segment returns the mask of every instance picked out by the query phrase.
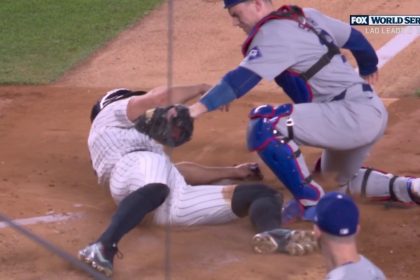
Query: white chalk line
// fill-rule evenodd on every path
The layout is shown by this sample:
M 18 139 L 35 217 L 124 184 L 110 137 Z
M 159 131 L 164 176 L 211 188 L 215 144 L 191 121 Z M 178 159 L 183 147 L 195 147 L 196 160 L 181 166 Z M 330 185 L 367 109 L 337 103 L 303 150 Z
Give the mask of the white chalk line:
M 395 36 L 377 51 L 377 54 L 379 59 L 378 68 L 381 68 L 390 60 L 405 48 L 417 39 L 420 35 L 420 27 L 414 26 L 409 26 L 404 28 L 402 32 Z
M 379 60 L 378 65 L 378 69 L 380 69 L 389 61 L 418 38 L 420 35 L 420 27 L 414 26 L 409 26 L 404 28 L 402 32 L 395 36 L 383 46 L 376 52 Z M 388 106 L 400 98 L 382 98 L 387 107 Z
M 64 221 L 74 218 L 79 218 L 81 215 L 81 213 L 67 213 L 65 214 L 53 214 L 35 217 L 25 218 L 13 220 L 13 222 L 19 225 L 31 225 L 41 223 L 48 223 Z M 8 223 L 4 222 L 0 222 L 0 229 L 5 228 L 10 226 Z
M 418 27 L 409 26 L 405 28 L 405 32 L 401 32 L 401 33 L 395 36 L 377 51 L 378 59 L 379 59 L 378 68 L 382 68 L 386 63 L 394 57 L 405 48 L 413 42 L 420 36 L 420 32 Z M 42 216 L 21 219 L 13 220 L 16 223 L 20 225 L 30 225 L 40 223 L 48 223 L 64 221 L 68 220 L 71 218 L 77 218 L 81 216 L 81 213 L 70 213 L 66 214 L 54 214 Z M 0 222 L 0 229 L 3 228 L 10 227 L 6 222 Z
M 378 64 L 378 69 L 380 69 L 389 61 L 418 38 L 420 35 L 420 27 L 416 26 L 408 26 L 403 29 L 400 33 L 395 36 L 378 50 L 376 52 L 379 61 Z M 387 107 L 392 103 L 398 100 L 398 98 L 381 98 L 385 103 Z M 357 73 L 358 71 L 357 67 L 356 69 Z

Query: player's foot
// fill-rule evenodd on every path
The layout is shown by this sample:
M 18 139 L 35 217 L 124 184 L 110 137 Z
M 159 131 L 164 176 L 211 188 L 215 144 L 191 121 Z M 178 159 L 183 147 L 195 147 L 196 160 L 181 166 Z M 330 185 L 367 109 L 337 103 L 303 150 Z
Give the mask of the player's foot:
M 420 205 L 420 178 L 407 178 L 406 186 L 406 190 L 411 201 L 403 201 L 394 196 L 395 197 L 391 197 L 389 201 L 386 201 L 384 206 L 387 208 L 410 208 L 416 205 Z
M 78 256 L 80 260 L 88 264 L 98 271 L 105 274 L 108 278 L 112 275 L 113 271 L 113 260 L 115 255 L 118 251 L 117 247 L 115 246 L 108 249 L 103 246 L 101 242 L 96 242 L 79 251 Z
M 309 221 L 313 221 L 313 220 L 315 216 L 315 206 L 305 207 L 295 199 L 292 199 L 286 204 L 282 211 L 282 224 L 283 226 L 287 225 L 296 221 L 302 220 Z
M 277 252 L 286 253 L 290 255 L 297 256 L 308 254 L 317 250 L 317 243 L 314 235 L 312 231 L 298 230 L 282 229 L 280 228 L 256 234 L 253 238 L 253 248 L 255 252 L 261 254 L 265 254 Z
M 409 181 L 409 193 L 411 198 L 415 203 L 420 204 L 420 178 L 414 178 Z

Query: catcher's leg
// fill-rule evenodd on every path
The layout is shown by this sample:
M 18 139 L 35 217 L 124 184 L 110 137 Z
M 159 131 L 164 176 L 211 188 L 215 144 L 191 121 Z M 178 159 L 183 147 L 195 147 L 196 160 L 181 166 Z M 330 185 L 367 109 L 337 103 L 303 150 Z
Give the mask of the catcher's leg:
M 327 149 L 323 150 L 321 157 L 318 161 L 317 166 L 318 170 L 314 170 L 317 172 L 332 174 L 335 176 L 335 180 L 339 186 L 344 186 L 351 180 L 361 167 L 366 159 L 373 145 L 373 143 L 357 148 L 343 150 L 337 150 Z
M 316 183 L 311 177 L 301 152 L 298 146 L 295 142 L 279 132 L 275 127 L 281 118 L 287 118 L 291 113 L 293 108 L 291 104 L 286 104 L 275 108 L 269 105 L 260 106 L 250 112 L 250 118 L 251 118 L 248 129 L 248 149 L 257 151 L 259 155 L 291 193 L 298 202 L 304 207 L 312 206 L 316 204 L 324 192 L 321 186 Z
M 360 167 L 365 159 L 372 145 L 361 147 L 361 148 L 348 151 L 333 151 L 325 150 L 315 169 L 315 172 L 332 172 L 337 173 L 337 182 L 342 191 L 346 191 L 352 194 L 359 194 L 363 197 L 373 200 L 380 201 L 388 201 L 397 202 L 407 206 L 411 205 L 415 203 L 420 204 L 420 178 L 415 178 L 404 176 L 398 176 L 372 168 Z
M 403 176 L 398 176 L 388 173 L 370 168 L 362 167 L 346 186 L 351 194 L 359 194 L 363 197 L 374 200 L 396 202 L 404 206 L 410 206 L 416 204 L 420 204 L 420 178 L 415 178 Z

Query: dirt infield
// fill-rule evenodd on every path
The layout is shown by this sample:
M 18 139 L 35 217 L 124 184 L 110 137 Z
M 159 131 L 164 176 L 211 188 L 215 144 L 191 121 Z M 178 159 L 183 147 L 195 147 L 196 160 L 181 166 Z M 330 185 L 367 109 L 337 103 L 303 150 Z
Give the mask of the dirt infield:
M 116 87 L 146 89 L 167 82 L 166 62 L 166 9 L 164 5 L 71 71 L 54 84 L 43 86 L 0 86 L 0 212 L 17 219 L 55 214 L 80 215 L 63 222 L 30 224 L 29 229 L 75 255 L 80 248 L 94 240 L 106 225 L 115 207 L 106 190 L 99 188 L 89 162 L 86 142 L 91 104 L 106 90 Z M 325 272 L 323 260 L 319 254 L 303 257 L 290 257 L 282 255 L 259 256 L 253 253 L 249 245 L 253 231 L 245 218 L 230 225 L 206 226 L 186 229 L 174 228 L 170 237 L 171 279 L 321 279 Z M 241 58 L 239 48 L 244 36 L 241 31 L 231 27 L 230 20 L 217 1 L 181 0 L 175 2 L 174 83 L 179 84 L 199 82 L 215 83 L 225 71 L 237 65 Z M 376 88 L 382 97 L 399 98 L 389 106 L 390 122 L 385 135 L 373 150 L 367 164 L 397 174 L 420 176 L 420 141 L 417 134 L 420 118 L 420 98 L 414 96 L 414 92 L 420 88 L 420 72 L 414 56 L 420 52 L 419 39 L 387 64 L 381 71 L 381 79 Z M 362 216 L 362 230 L 359 243 L 361 252 L 378 264 L 390 279 L 415 280 L 420 272 L 418 267 L 420 236 L 420 208 L 398 209 L 360 201 Z M 205 116 L 196 122 L 195 136 L 191 142 L 175 151 L 174 160 L 189 160 L 207 164 L 223 164 L 232 165 L 242 161 L 260 161 L 256 155 L 246 151 L 244 141 L 248 111 L 259 104 L 287 102 L 286 98 L 271 84 L 265 82 L 250 94 L 233 104 L 230 113 L 217 112 Z M 9 228 L 0 228 L 0 279 L 90 279 L 87 276 Z M 119 244 L 125 259 L 116 259 L 114 279 L 165 279 L 165 244 L 168 239 L 163 228 L 153 226 L 137 227 Z M 321 0 L 308 2 L 298 0 L 294 3 L 318 8 L 331 15 L 347 21 L 349 14 L 410 14 L 419 9 L 417 1 L 373 0 L 359 8 L 359 1 L 341 1 L 333 6 Z M 379 48 L 396 34 L 367 34 L 375 48 Z M 284 190 L 270 171 L 264 167 L 265 182 Z M 303 149 L 309 165 L 313 164 L 320 152 L 315 149 Z M 310 224 L 300 223 L 296 227 L 309 228 Z

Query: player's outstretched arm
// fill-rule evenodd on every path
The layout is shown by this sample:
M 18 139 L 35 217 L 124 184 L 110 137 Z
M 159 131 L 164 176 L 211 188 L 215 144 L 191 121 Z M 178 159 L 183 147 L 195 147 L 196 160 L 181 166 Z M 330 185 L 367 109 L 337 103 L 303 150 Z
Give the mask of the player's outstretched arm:
M 163 89 L 163 94 L 167 97 L 166 104 L 164 105 L 183 104 L 189 101 L 194 98 L 202 95 L 208 91 L 211 87 L 211 85 L 205 84 L 196 84 L 198 85 L 181 86 L 177 86 L 169 88 L 167 87 Z
M 213 87 L 194 104 L 190 108 L 190 113 L 193 118 L 196 118 L 202 114 L 227 105 L 236 99 L 241 97 L 246 94 L 260 82 L 262 78 L 252 71 L 244 67 L 240 66 L 229 72 Z
M 244 163 L 234 166 L 228 166 L 220 167 L 201 165 L 196 163 L 190 162 L 180 162 L 175 164 L 175 165 L 179 171 L 184 177 L 187 183 L 193 185 L 199 185 L 215 183 L 215 182 L 227 179 L 234 180 L 262 180 L 263 176 L 257 163 Z

